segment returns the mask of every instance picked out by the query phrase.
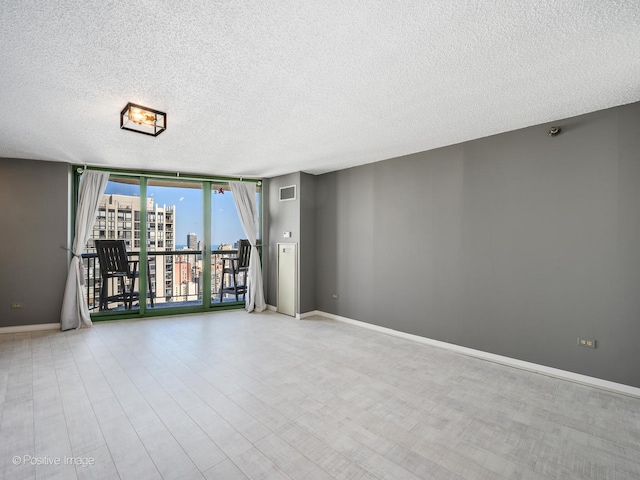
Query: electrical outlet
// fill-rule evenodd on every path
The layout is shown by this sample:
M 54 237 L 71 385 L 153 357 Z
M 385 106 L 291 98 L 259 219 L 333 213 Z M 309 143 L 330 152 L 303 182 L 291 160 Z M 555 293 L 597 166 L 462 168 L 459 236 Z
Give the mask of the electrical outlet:
M 18 303 L 12 303 L 11 305 L 11 309 L 20 309 L 22 308 L 22 304 Z
M 333 299 L 338 299 L 338 294 L 335 294 L 335 292 L 332 296 Z
M 578 345 L 590 348 L 596 348 L 596 340 L 592 339 L 587 339 L 578 337 Z

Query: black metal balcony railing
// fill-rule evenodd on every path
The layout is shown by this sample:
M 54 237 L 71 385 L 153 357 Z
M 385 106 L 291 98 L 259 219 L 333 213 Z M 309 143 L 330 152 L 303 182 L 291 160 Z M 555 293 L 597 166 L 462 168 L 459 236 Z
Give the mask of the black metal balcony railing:
M 136 291 L 147 291 L 147 309 L 154 308 L 159 308 L 202 305 L 203 293 L 203 256 L 201 250 L 181 250 L 179 251 L 153 251 L 147 252 L 149 279 L 151 283 L 151 295 L 148 290 L 140 287 L 138 283 L 135 287 Z M 85 272 L 85 297 L 90 311 L 94 312 L 99 310 L 103 281 L 100 270 L 100 265 L 96 253 L 87 253 L 82 255 Z M 219 293 L 222 279 L 222 257 L 234 257 L 238 253 L 234 250 L 216 250 L 211 252 L 211 304 L 235 301 L 235 297 L 225 294 L 221 297 Z M 112 296 L 120 292 L 122 287 L 119 279 L 107 279 L 107 296 Z M 125 306 L 123 302 L 111 302 L 105 311 L 125 310 Z M 139 252 L 129 252 L 128 257 L 133 261 L 139 258 Z M 231 284 L 231 279 L 226 277 L 225 285 Z M 153 296 L 153 308 L 151 305 L 150 296 Z M 133 309 L 140 308 L 134 304 Z

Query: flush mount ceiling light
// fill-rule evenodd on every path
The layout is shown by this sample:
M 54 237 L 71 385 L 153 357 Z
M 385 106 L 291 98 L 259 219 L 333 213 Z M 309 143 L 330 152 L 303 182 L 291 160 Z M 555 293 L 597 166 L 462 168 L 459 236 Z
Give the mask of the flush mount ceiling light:
M 120 128 L 152 136 L 156 136 L 163 132 L 166 128 L 166 113 L 129 102 L 120 113 Z

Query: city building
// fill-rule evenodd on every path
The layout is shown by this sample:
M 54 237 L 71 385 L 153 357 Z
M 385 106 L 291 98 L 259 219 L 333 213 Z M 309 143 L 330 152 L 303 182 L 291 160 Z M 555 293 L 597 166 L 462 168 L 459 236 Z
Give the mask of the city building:
M 201 281 L 202 265 L 202 260 L 197 260 L 193 254 L 176 254 L 174 258 L 173 296 L 176 301 L 187 301 L 201 298 L 201 291 L 202 285 Z
M 215 255 L 213 256 L 211 273 L 212 281 L 212 295 L 214 299 L 221 299 L 217 295 L 220 290 L 222 279 L 222 256 L 230 256 L 232 251 L 234 250 L 234 246 L 230 244 L 220 244 L 215 251 Z M 226 285 L 231 280 L 228 276 L 225 280 Z
M 197 234 L 192 232 L 187 235 L 187 248 L 193 250 L 194 250 L 198 249 L 198 245 Z

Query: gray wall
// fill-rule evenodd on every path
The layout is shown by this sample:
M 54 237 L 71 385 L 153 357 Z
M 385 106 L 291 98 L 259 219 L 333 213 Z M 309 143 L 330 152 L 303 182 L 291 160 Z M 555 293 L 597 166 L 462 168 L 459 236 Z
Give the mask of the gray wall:
M 402 331 L 557 368 L 640 387 L 640 192 L 640 103 L 555 122 L 564 132 L 554 139 L 547 135 L 550 123 L 458 145 L 322 175 L 317 178 L 316 245 L 316 305 L 319 310 Z M 577 336 L 597 339 L 597 349 L 577 347 Z
M 67 252 L 61 248 L 67 245 L 68 231 L 68 216 L 69 168 L 68 164 L 14 159 L 0 159 L 0 223 L 2 230 L 0 237 L 0 249 L 3 253 L 0 274 L 0 327 L 53 323 L 59 322 L 62 300 L 68 265 Z M 10 309 L 13 303 L 22 303 L 22 309 Z
M 300 243 L 300 173 L 295 173 L 266 180 L 268 191 L 266 198 L 268 214 L 267 226 L 268 236 L 268 256 L 266 260 L 266 300 L 268 305 L 277 306 L 277 262 L 278 254 L 277 243 Z M 296 184 L 297 192 L 296 200 L 279 202 L 279 188 Z M 291 232 L 291 238 L 282 238 L 285 231 Z M 298 300 L 296 304 L 298 309 L 300 304 Z
M 316 232 L 316 188 L 317 178 L 309 174 L 299 172 L 269 179 L 266 183 L 269 191 L 266 195 L 268 208 L 266 230 L 268 234 L 268 256 L 266 262 L 267 304 L 277 307 L 277 243 L 296 243 L 298 247 L 298 294 L 296 304 L 296 312 L 301 313 L 316 310 L 316 275 L 315 271 L 316 257 L 316 246 L 315 242 Z M 296 185 L 296 200 L 279 202 L 279 188 L 291 185 Z M 283 232 L 291 232 L 291 238 L 283 238 Z
M 298 313 L 303 313 L 316 310 L 316 274 L 315 270 L 316 260 L 316 189 L 317 177 L 306 173 L 300 173 L 300 180 L 299 194 L 300 204 L 300 242 L 298 251 L 299 255 L 299 303 Z

